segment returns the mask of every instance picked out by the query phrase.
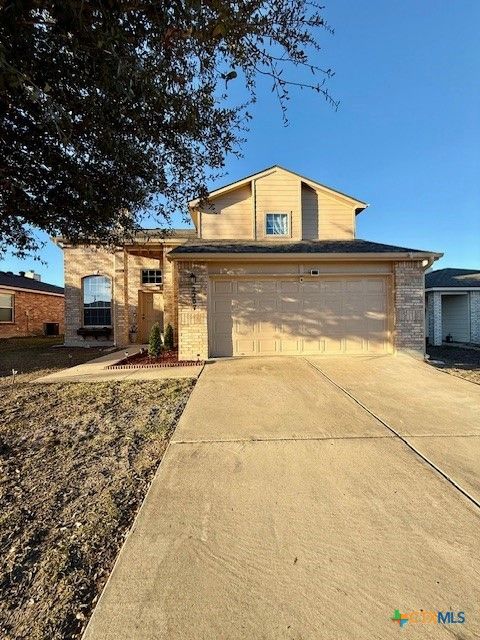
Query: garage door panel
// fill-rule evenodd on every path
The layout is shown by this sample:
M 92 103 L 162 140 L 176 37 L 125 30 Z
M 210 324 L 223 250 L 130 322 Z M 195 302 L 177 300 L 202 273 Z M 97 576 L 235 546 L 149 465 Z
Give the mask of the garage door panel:
M 301 353 L 301 339 L 299 338 L 281 337 L 278 342 L 279 352 L 286 354 L 296 354 Z
M 259 316 L 256 322 L 255 321 L 254 331 L 256 335 L 261 337 L 264 336 L 268 338 L 274 338 L 277 333 L 278 335 L 281 331 L 281 319 L 273 317 L 269 314 L 263 316 Z
M 256 301 L 256 310 L 260 313 L 274 313 L 277 309 L 277 298 L 265 297 L 261 296 Z
M 244 339 L 238 338 L 234 340 L 234 355 L 256 355 L 255 344 L 255 340 L 251 339 Z
M 354 335 L 348 335 L 344 338 L 345 342 L 344 348 L 346 352 L 353 353 L 362 353 L 364 350 L 364 341 L 363 337 Z
M 297 280 L 265 279 L 214 281 L 210 289 L 209 316 L 211 347 L 211 356 L 235 355 L 249 355 L 345 353 L 384 353 L 391 350 L 388 329 L 387 283 L 385 278 L 378 277 L 348 278 L 336 278 Z
M 218 294 L 231 293 L 233 292 L 235 284 L 233 281 L 225 281 L 222 280 L 218 281 L 214 281 L 213 288 L 214 293 Z
M 264 281 L 257 281 L 257 292 L 262 295 L 268 295 L 277 292 L 277 280 L 266 280 Z
M 300 292 L 300 283 L 295 281 L 280 281 L 279 286 L 280 292 L 283 293 L 288 293 L 297 294 L 297 297 Z
M 273 338 L 261 338 L 257 340 L 258 352 L 259 355 L 274 355 L 278 353 L 277 346 L 277 340 Z
M 248 293 L 256 293 L 257 291 L 257 285 L 255 281 L 239 281 L 237 284 L 237 293 L 241 294 Z
M 302 351 L 304 355 L 314 355 L 322 352 L 324 348 L 323 340 L 319 339 L 311 338 L 304 338 L 302 342 Z

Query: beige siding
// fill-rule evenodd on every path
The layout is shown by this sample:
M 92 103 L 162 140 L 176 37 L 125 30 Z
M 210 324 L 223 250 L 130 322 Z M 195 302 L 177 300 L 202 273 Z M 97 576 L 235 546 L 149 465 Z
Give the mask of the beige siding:
M 326 192 L 318 190 L 319 212 L 319 240 L 334 240 L 353 239 L 355 236 L 355 220 L 354 205 Z
M 201 212 L 201 237 L 205 239 L 253 239 L 253 206 L 250 185 L 246 185 L 216 198 L 212 204 L 214 209 L 206 209 Z
M 285 236 L 265 236 L 265 213 L 274 212 L 285 213 L 289 215 L 290 232 L 288 238 L 294 240 L 336 240 L 353 239 L 355 235 L 355 218 L 354 203 L 325 189 L 315 187 L 303 181 L 300 177 L 285 170 L 278 168 L 258 178 L 253 178 L 252 183 L 241 186 L 215 198 L 212 202 L 213 209 L 204 209 L 200 215 L 200 237 L 207 239 L 252 239 L 276 241 L 285 241 Z
M 318 192 L 309 186 L 302 183 L 302 239 L 307 240 L 315 240 L 319 239 L 319 199 Z
M 290 238 L 300 240 L 302 236 L 301 207 L 301 182 L 299 177 L 277 168 L 274 172 L 256 180 L 256 229 L 257 239 L 266 239 L 274 241 L 285 240 L 285 237 L 279 237 L 265 236 L 265 214 L 271 212 L 288 213 L 290 217 Z

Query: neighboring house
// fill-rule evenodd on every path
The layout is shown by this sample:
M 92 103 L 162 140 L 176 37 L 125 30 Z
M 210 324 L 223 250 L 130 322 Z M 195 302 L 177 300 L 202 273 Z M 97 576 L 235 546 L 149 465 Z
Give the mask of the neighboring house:
M 10 272 L 0 271 L 0 338 L 42 335 L 56 335 L 64 333 L 64 291 L 61 287 L 41 282 L 39 276 L 33 272 L 21 272 L 17 275 Z
M 424 272 L 441 254 L 360 240 L 355 237 L 356 217 L 368 204 L 294 172 L 275 166 L 209 193 L 209 206 L 194 200 L 188 206 L 195 230 L 177 230 L 164 238 L 159 231 L 144 231 L 131 242 L 112 253 L 89 246 L 71 246 L 63 239 L 56 240 L 65 251 L 66 344 L 76 344 L 110 336 L 101 330 L 107 326 L 115 345 L 122 346 L 132 342 L 146 343 L 153 322 L 172 323 L 181 359 L 204 359 L 208 357 L 289 354 L 381 354 L 404 350 L 421 356 L 424 352 Z
M 425 277 L 427 326 L 427 335 L 430 344 L 440 345 L 444 342 L 475 343 L 480 345 L 480 270 L 447 268 L 427 273 Z

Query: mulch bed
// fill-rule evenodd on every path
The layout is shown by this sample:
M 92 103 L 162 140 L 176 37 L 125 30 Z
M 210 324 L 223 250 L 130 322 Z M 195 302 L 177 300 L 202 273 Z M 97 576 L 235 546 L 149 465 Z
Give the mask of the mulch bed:
M 474 383 L 480 384 L 480 350 L 461 348 L 446 346 L 428 346 L 427 351 L 431 359 L 430 364 L 446 372 Z
M 190 361 L 178 361 L 178 351 L 176 350 L 164 350 L 157 358 L 151 357 L 146 352 L 141 352 L 127 357 L 112 365 L 105 368 L 109 369 L 126 369 L 149 368 L 155 368 L 204 365 L 204 360 Z

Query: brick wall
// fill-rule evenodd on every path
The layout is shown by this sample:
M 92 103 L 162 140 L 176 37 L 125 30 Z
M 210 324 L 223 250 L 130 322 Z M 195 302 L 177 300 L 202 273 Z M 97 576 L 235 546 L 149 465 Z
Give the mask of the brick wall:
M 178 262 L 178 312 L 179 360 L 195 360 L 208 358 L 208 336 L 207 313 L 208 283 L 208 273 L 206 264 L 191 262 Z M 196 277 L 196 283 L 192 284 L 190 276 L 193 272 Z M 193 294 L 196 299 L 194 303 Z
M 139 290 L 152 291 L 163 291 L 163 285 L 157 286 L 142 287 L 141 280 L 141 273 L 143 269 L 162 269 L 162 275 L 164 275 L 164 266 L 160 257 L 162 249 L 158 256 L 149 257 L 140 256 L 129 254 L 125 252 L 125 277 L 127 284 L 126 294 L 127 296 L 126 303 L 128 311 L 127 314 L 128 332 L 135 327 L 138 327 L 138 318 Z M 122 344 L 127 344 L 129 339 L 127 334 L 127 340 Z
M 164 247 L 163 272 L 163 284 L 164 306 L 164 327 L 171 323 L 174 332 L 174 343 L 178 344 L 178 276 L 176 263 L 167 259 L 167 255 L 174 247 Z
M 113 253 L 93 247 L 84 246 L 64 247 L 65 302 L 65 344 L 73 346 L 77 345 L 84 346 L 89 343 L 99 344 L 105 341 L 88 338 L 84 339 L 77 335 L 77 330 L 83 326 L 83 300 L 82 279 L 89 275 L 103 275 L 109 277 L 114 282 L 116 263 L 116 259 Z M 119 302 L 117 299 L 117 308 L 112 308 L 112 322 L 119 310 L 118 306 Z
M 83 326 L 83 300 L 82 279 L 89 275 L 104 275 L 112 279 L 112 291 L 113 303 L 112 308 L 113 340 L 117 346 L 124 346 L 137 337 L 132 331 L 138 324 L 138 313 L 139 291 L 163 291 L 164 303 L 164 327 L 169 321 L 175 329 L 177 324 L 176 302 L 177 297 L 174 265 L 163 258 L 161 246 L 157 255 L 145 256 L 132 255 L 121 249 L 114 253 L 88 246 L 64 247 L 65 295 L 65 316 L 66 320 L 65 343 L 71 345 L 100 344 L 107 341 L 91 338 L 84 339 L 77 335 L 77 330 Z M 141 269 L 162 269 L 164 282 L 163 286 L 141 286 Z
M 480 291 L 470 291 L 470 336 L 471 342 L 476 344 L 480 344 Z
M 59 334 L 64 334 L 64 297 L 57 295 L 47 294 L 39 292 L 31 292 L 17 291 L 13 290 L 3 290 L 2 293 L 10 293 L 14 295 L 14 323 L 0 323 L 0 338 L 40 335 L 44 335 L 44 323 L 59 323 Z
M 395 337 L 395 348 L 399 351 L 407 352 L 417 357 L 423 357 L 425 350 L 425 339 L 424 335 L 425 315 L 424 290 L 424 272 L 421 261 L 403 261 L 394 263 Z

